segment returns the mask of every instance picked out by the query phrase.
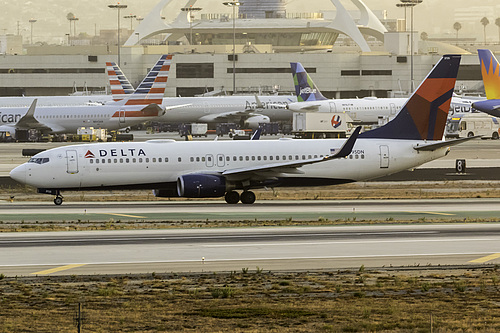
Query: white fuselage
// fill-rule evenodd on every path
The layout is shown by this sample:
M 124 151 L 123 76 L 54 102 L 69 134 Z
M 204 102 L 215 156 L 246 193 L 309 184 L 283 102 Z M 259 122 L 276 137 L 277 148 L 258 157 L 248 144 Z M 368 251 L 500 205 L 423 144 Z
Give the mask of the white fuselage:
M 292 117 L 292 113 L 285 108 L 288 104 L 296 101 L 296 97 L 291 95 L 265 96 L 259 96 L 259 100 L 263 104 L 261 109 L 257 108 L 256 96 L 250 95 L 248 96 L 228 96 L 206 97 L 167 97 L 163 99 L 162 107 L 190 104 L 183 107 L 167 110 L 161 120 L 167 122 L 205 122 L 209 123 L 214 122 L 232 122 L 241 117 L 250 117 L 250 114 L 267 116 L 273 121 L 291 121 Z M 248 113 L 246 116 L 244 112 Z
M 32 162 L 23 164 L 12 170 L 11 177 L 18 181 L 38 188 L 65 189 L 146 188 L 155 189 L 161 188 L 166 184 L 174 184 L 180 176 L 191 174 L 220 174 L 224 171 L 295 161 L 306 160 L 323 156 L 331 155 L 333 150 L 340 148 L 345 140 L 341 139 L 309 140 L 281 139 L 282 140 L 242 141 L 208 141 L 180 142 L 164 140 L 158 140 L 139 143 L 110 143 L 77 145 L 56 148 L 42 152 L 33 157 Z M 446 155 L 448 148 L 440 148 L 434 151 L 416 151 L 413 147 L 424 141 L 377 139 L 358 139 L 350 155 L 346 158 L 336 159 L 303 166 L 295 170 L 274 172 L 270 170 L 254 172 L 251 176 L 255 179 L 280 179 L 282 186 L 291 186 L 289 181 L 293 180 L 293 186 L 323 185 L 372 179 L 411 168 Z M 236 182 L 249 174 L 236 174 L 226 177 L 227 183 Z
M 290 103 L 288 106 L 291 111 L 298 112 L 306 112 L 310 111 L 321 112 L 344 113 L 348 114 L 355 122 L 366 124 L 377 124 L 380 118 L 391 119 L 397 115 L 408 99 L 406 98 L 384 98 L 367 97 L 358 99 L 337 99 Z M 449 115 L 452 115 L 457 112 L 471 112 L 472 108 L 471 105 L 473 100 L 454 96 L 451 102 Z M 308 106 L 314 107 L 308 110 Z
M 115 130 L 129 126 L 135 125 L 156 118 L 154 115 L 143 115 L 139 110 L 144 107 L 132 106 L 123 106 L 110 104 L 108 105 L 77 105 L 64 107 L 60 106 L 44 106 L 36 107 L 33 117 L 36 121 L 42 125 L 41 129 L 45 132 L 52 133 L 75 133 L 78 128 L 85 127 L 104 128 L 110 130 Z M 19 129 L 17 125 L 20 119 L 24 117 L 29 110 L 26 108 L 16 107 L 18 108 L 0 108 L 0 130 L 4 130 L 9 131 Z M 37 125 L 33 125 L 32 128 L 37 128 Z

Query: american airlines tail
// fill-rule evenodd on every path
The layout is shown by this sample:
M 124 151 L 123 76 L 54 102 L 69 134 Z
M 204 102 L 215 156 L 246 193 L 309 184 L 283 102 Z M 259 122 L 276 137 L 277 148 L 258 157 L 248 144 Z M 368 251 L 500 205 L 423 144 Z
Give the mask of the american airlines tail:
M 480 61 L 481 71 L 486 94 L 487 99 L 500 99 L 500 66 L 497 60 L 491 51 L 487 49 L 478 49 L 478 54 Z
M 298 102 L 309 101 L 313 101 L 326 100 L 327 98 L 322 95 L 320 91 L 316 86 L 313 81 L 305 70 L 301 63 L 296 62 L 298 63 L 290 62 L 292 74 L 295 86 L 296 94 Z
M 135 90 L 118 65 L 114 62 L 106 62 L 106 70 L 114 102 L 115 101 L 119 101 L 124 99 L 134 92 Z
M 114 101 L 119 101 L 129 98 L 125 104 L 126 105 L 147 105 L 155 103 L 156 104 L 161 105 L 162 103 L 170 68 L 172 57 L 172 55 L 162 55 L 144 79 L 135 90 L 129 81 L 118 66 L 113 62 L 106 62 L 108 76 Z
M 394 119 L 382 127 L 361 134 L 360 138 L 402 139 L 413 140 L 441 140 L 443 136 L 460 62 L 462 56 L 458 55 L 445 55 L 441 59 L 434 67 L 417 89 L 408 100 Z

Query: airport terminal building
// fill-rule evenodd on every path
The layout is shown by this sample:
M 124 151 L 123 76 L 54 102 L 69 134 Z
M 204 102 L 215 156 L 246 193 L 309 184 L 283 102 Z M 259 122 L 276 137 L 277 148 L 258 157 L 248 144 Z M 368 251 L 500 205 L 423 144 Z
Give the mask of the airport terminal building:
M 170 1 L 162 0 L 129 36 L 120 48 L 120 65 L 132 84 L 137 85 L 162 53 L 175 54 L 170 72 L 166 96 L 192 96 L 211 91 L 221 91 L 229 93 L 293 93 L 294 89 L 289 62 L 301 62 L 326 97 L 341 98 L 375 96 L 379 97 L 406 96 L 412 91 L 411 77 L 413 77 L 413 87 L 417 86 L 444 53 L 463 53 L 456 89 L 466 91 L 479 91 L 483 89 L 477 56 L 455 46 L 419 40 L 417 32 L 410 33 L 400 21 L 379 18 L 359 0 L 350 0 L 358 6 L 358 15 L 347 12 L 339 0 L 331 0 L 335 10 L 327 10 L 316 13 L 287 13 L 283 0 L 249 1 L 242 2 L 236 16 L 180 9 L 178 18 L 166 24 L 161 18 L 161 11 Z M 117 61 L 118 49 L 116 45 L 72 45 L 42 46 L 27 46 L 23 55 L 6 52 L 0 60 L 0 96 L 25 95 L 65 95 L 77 90 L 108 91 L 108 82 L 105 70 L 107 61 Z M 413 58 L 409 50 L 414 50 Z M 233 41 L 235 45 L 233 59 Z

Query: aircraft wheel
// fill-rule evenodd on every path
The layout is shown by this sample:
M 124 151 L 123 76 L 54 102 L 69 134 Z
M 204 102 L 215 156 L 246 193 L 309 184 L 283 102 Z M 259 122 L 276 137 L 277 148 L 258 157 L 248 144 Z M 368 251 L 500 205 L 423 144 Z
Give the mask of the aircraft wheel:
M 229 204 L 236 204 L 239 202 L 240 198 L 240 196 L 238 192 L 234 191 L 230 191 L 226 193 L 225 197 L 225 201 Z
M 254 193 L 251 191 L 245 191 L 241 194 L 240 199 L 243 204 L 252 204 L 254 203 L 256 198 Z
M 63 202 L 63 198 L 60 196 L 58 196 L 54 198 L 54 204 L 57 205 L 61 205 Z

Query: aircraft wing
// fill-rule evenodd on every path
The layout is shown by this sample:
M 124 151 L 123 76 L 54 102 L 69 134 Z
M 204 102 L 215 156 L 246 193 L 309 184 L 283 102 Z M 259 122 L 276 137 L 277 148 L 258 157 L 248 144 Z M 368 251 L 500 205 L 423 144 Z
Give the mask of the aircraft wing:
M 258 113 L 254 113 L 254 110 L 247 110 L 245 111 L 232 111 L 221 113 L 206 115 L 199 118 L 200 123 L 201 122 L 208 122 L 225 121 L 229 119 L 233 119 L 237 118 L 238 119 L 242 117 L 250 117 L 256 115 L 261 115 Z
M 423 151 L 433 151 L 440 148 L 449 146 L 453 146 L 474 139 L 482 137 L 480 136 L 472 136 L 474 137 L 461 138 L 453 140 L 445 141 L 440 141 L 432 143 L 414 146 L 413 148 L 418 151 L 422 150 Z
M 300 112 L 318 112 L 321 105 L 319 104 L 314 104 L 310 102 L 297 102 L 293 103 L 290 103 L 288 106 L 289 109 Z
M 15 128 L 20 129 L 32 129 L 47 130 L 51 130 L 53 129 L 49 127 L 39 122 L 39 121 L 34 118 L 34 113 L 36 108 L 37 100 L 38 99 L 34 99 L 26 114 L 14 125 Z
M 279 163 L 268 164 L 250 167 L 242 168 L 230 169 L 222 172 L 222 175 L 227 176 L 243 176 L 251 174 L 271 172 L 272 173 L 284 173 L 299 174 L 304 173 L 299 168 L 305 165 L 313 164 L 330 160 L 347 157 L 351 153 L 360 131 L 362 127 L 358 126 L 349 138 L 335 154 L 329 155 L 322 157 L 302 160 Z

